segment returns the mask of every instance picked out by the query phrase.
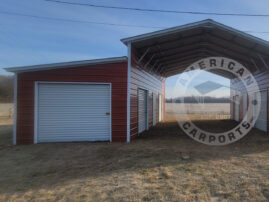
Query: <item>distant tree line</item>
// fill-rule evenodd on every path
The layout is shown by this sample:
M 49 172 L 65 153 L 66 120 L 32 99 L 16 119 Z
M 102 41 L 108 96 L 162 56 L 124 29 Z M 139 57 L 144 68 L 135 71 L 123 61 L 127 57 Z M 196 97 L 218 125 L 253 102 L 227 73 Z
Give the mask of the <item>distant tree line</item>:
M 0 103 L 6 103 L 13 102 L 13 78 L 14 80 L 13 76 L 8 76 L 0 75 Z
M 220 98 L 208 96 L 203 97 L 197 96 L 188 96 L 184 97 L 170 98 L 166 99 L 166 103 L 230 103 L 230 98 L 228 97 L 220 97 Z

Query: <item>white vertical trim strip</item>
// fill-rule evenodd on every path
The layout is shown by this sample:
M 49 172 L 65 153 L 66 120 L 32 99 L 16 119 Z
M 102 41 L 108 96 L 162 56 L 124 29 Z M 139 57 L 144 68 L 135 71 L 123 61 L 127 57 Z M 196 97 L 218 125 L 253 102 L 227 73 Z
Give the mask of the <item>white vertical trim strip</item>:
M 14 95 L 13 99 L 14 105 L 13 120 L 13 145 L 16 145 L 17 143 L 17 84 L 18 86 L 17 81 L 17 73 L 15 73 L 14 78 L 14 93 L 13 97 Z
M 131 142 L 130 141 L 130 89 L 131 73 L 131 43 L 128 43 L 128 63 L 127 80 L 127 143 Z
M 149 128 L 149 104 L 150 106 L 149 100 L 150 100 L 149 96 L 149 92 L 150 91 L 146 90 L 146 109 L 147 107 L 146 112 L 147 112 L 146 119 L 146 130 L 150 129 Z
M 40 82 L 35 82 L 34 87 L 34 144 L 37 144 L 38 143 L 37 136 L 38 130 L 37 132 L 38 128 L 38 89 L 39 91 L 38 87 L 38 83 Z
M 109 83 L 110 91 L 110 96 L 109 94 L 110 100 L 110 142 L 112 142 L 112 83 Z

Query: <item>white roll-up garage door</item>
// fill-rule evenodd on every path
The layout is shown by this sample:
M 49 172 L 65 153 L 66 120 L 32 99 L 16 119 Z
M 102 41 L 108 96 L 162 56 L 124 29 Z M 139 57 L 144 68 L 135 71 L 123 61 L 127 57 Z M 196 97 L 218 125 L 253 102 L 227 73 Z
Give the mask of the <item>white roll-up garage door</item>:
M 37 89 L 36 106 L 36 142 L 61 142 L 84 141 L 110 141 L 111 126 L 110 103 L 111 105 L 110 85 L 108 84 L 60 83 L 38 83 L 36 87 Z
M 255 127 L 263 131 L 267 131 L 267 91 L 262 91 L 260 92 L 261 98 L 261 105 L 260 112 L 261 113 L 257 114 L 258 112 L 257 105 L 254 106 L 254 117 L 257 117 L 256 124 L 255 122 Z M 255 93 L 255 99 L 259 99 L 257 95 L 257 93 Z
M 147 91 L 142 89 L 138 89 L 138 132 L 140 133 L 146 130 L 147 128 L 147 114 L 148 116 L 147 107 Z

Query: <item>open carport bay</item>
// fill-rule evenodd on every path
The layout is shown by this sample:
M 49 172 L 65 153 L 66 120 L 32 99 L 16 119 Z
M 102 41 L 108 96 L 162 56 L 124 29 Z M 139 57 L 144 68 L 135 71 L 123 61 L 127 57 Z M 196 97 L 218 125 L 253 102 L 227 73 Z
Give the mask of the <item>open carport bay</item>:
M 231 145 L 219 147 L 207 146 L 194 141 L 180 131 L 176 122 L 172 121 L 157 124 L 157 126 L 145 132 L 136 140 L 130 144 L 120 143 L 50 143 L 43 144 L 11 146 L 11 126 L 0 126 L 0 142 L 6 144 L 0 144 L 0 201 L 29 200 L 62 200 L 121 201 L 128 200 L 132 201 L 179 200 L 185 201 L 198 199 L 207 201 L 214 200 L 247 200 L 252 199 L 258 201 L 269 200 L 269 138 L 262 132 L 255 129 L 248 135 L 241 140 Z M 218 125 L 225 127 L 230 126 L 235 123 L 227 120 L 203 121 L 202 125 L 214 128 Z

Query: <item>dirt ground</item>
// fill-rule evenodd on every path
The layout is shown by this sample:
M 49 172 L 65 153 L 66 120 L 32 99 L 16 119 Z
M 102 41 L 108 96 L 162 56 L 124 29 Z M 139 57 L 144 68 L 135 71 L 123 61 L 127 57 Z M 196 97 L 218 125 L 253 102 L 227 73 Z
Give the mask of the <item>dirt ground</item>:
M 203 145 L 192 140 L 181 131 L 175 121 L 169 121 L 158 125 L 146 132 L 130 144 L 122 143 L 59 143 L 15 146 L 11 146 L 11 126 L 0 125 L 0 201 L 110 201 L 269 201 L 269 137 L 263 132 L 255 130 L 239 141 L 233 144 L 219 147 Z M 235 123 L 228 120 L 216 120 L 214 121 L 205 121 L 201 124 L 207 128 L 227 128 Z M 189 155 L 189 159 L 181 158 Z

